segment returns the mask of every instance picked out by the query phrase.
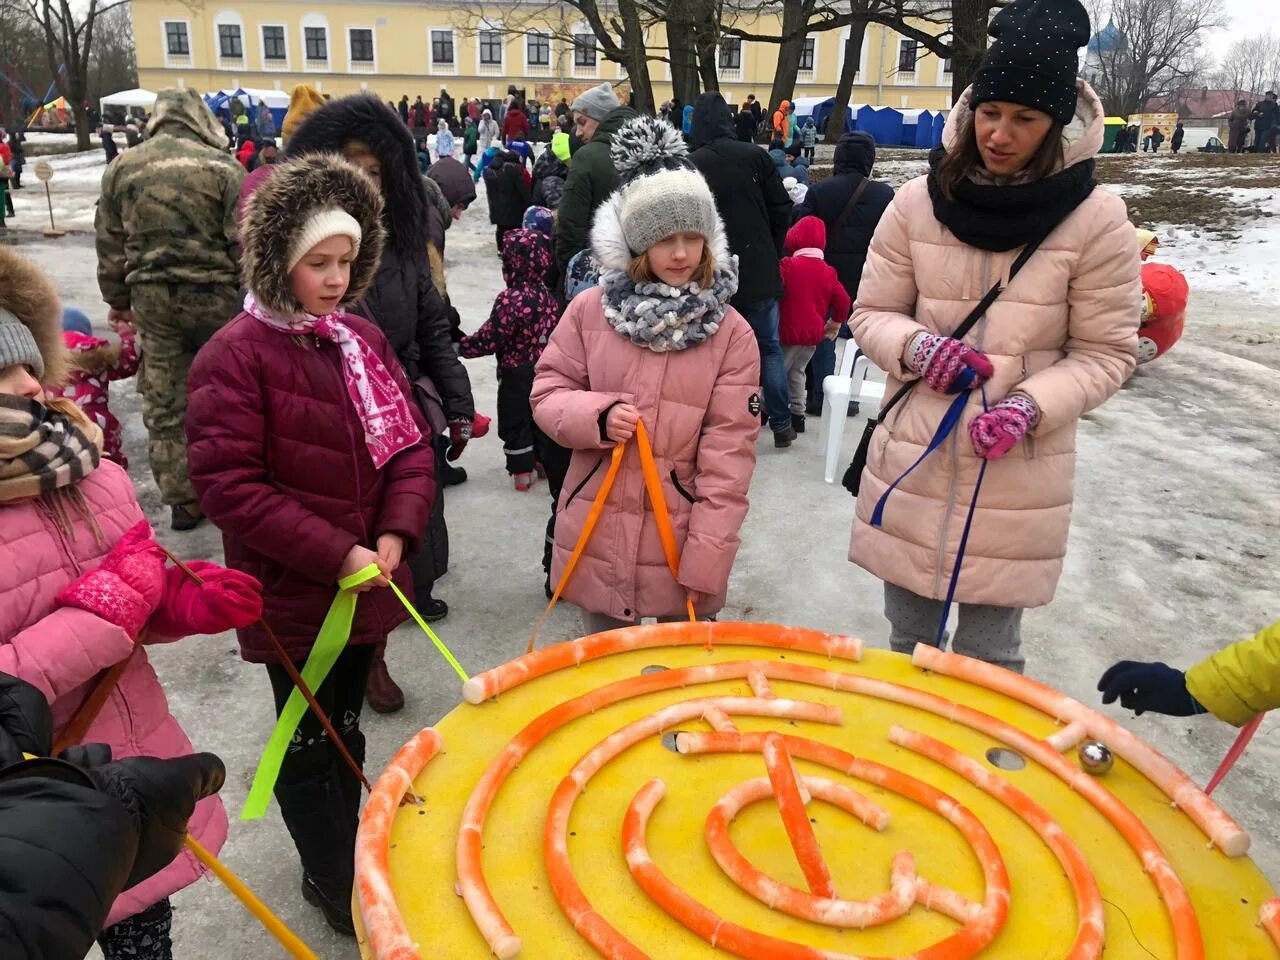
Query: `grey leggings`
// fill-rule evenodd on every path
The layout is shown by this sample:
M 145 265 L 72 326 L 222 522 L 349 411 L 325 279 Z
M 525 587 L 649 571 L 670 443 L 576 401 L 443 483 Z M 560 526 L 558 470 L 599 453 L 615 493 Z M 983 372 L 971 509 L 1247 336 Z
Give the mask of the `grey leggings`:
M 955 605 L 958 609 L 957 625 L 952 642 L 953 652 L 992 663 L 1023 674 L 1025 661 L 1020 652 L 1020 624 L 1023 612 L 1022 608 L 960 603 Z M 918 642 L 936 646 L 937 629 L 944 605 L 943 601 L 925 598 L 885 581 L 885 615 L 891 625 L 890 646 L 893 651 L 910 654 Z M 943 635 L 942 647 L 946 648 L 947 634 Z

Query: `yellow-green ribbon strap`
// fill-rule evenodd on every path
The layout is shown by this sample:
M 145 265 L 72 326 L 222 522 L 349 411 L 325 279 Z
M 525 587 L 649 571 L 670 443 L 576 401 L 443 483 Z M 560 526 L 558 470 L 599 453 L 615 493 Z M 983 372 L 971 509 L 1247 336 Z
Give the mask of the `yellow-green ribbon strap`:
M 409 614 L 426 634 L 446 660 L 464 682 L 470 679 L 468 675 L 447 646 L 430 627 L 415 608 L 393 582 L 389 582 L 390 587 L 402 603 Z
M 339 589 L 325 617 L 316 640 L 301 671 L 302 678 L 313 693 L 318 690 L 349 640 L 358 596 L 350 589 L 380 575 L 378 565 L 371 565 L 339 581 Z M 240 820 L 260 819 L 265 813 L 274 789 L 287 748 L 308 705 L 299 689 L 293 689 L 272 733 L 258 767 Z

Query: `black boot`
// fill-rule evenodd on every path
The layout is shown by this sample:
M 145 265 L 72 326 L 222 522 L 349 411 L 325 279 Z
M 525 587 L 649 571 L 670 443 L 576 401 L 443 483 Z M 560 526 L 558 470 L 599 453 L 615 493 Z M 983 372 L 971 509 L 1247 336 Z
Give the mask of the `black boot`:
M 792 414 L 791 419 L 792 428 L 797 434 L 801 434 L 805 433 L 806 421 L 805 415 Z
M 352 826 L 353 833 L 358 827 L 359 812 L 363 791 L 363 785 L 345 763 L 339 759 L 337 771 L 345 815 Z M 356 763 L 363 769 L 366 756 L 366 737 L 359 728 L 340 731 L 343 741 Z
M 354 927 L 351 915 L 351 897 L 354 878 L 354 827 L 348 813 L 348 801 L 344 798 L 341 779 L 335 767 L 331 766 L 321 775 L 292 783 L 277 783 L 274 793 L 300 858 L 304 872 L 302 890 L 305 900 L 320 908 L 329 925 L 337 932 L 354 936 Z

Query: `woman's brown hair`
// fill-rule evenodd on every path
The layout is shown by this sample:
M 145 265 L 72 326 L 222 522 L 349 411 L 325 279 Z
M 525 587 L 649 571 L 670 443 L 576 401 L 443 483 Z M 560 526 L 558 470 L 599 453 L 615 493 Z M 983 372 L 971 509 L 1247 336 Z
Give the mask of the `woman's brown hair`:
M 954 188 L 975 170 L 984 167 L 976 136 L 973 111 L 971 111 L 959 120 L 954 148 L 946 152 L 938 167 L 937 180 L 943 194 L 947 200 L 954 200 Z M 1055 172 L 1063 162 L 1062 136 L 1064 127 L 1061 121 L 1054 119 L 1041 144 L 1028 163 L 1018 174 L 1019 181 L 1035 182 Z
M 709 289 L 713 284 L 715 261 L 710 248 L 710 243 L 704 238 L 702 254 L 700 260 L 689 282 L 696 282 L 701 290 Z M 662 282 L 652 268 L 647 250 L 631 260 L 627 272 L 633 283 Z

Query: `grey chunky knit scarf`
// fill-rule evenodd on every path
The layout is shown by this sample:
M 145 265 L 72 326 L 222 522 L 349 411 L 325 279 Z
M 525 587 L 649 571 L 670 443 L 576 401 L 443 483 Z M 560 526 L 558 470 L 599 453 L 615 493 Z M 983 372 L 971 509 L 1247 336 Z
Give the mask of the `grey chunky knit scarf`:
M 704 342 L 717 331 L 730 299 L 737 292 L 738 278 L 736 257 L 729 264 L 715 266 L 712 286 L 702 290 L 695 282 L 675 288 L 659 281 L 635 283 L 622 270 L 608 269 L 601 274 L 605 318 L 614 330 L 635 344 L 657 352 L 680 351 Z

